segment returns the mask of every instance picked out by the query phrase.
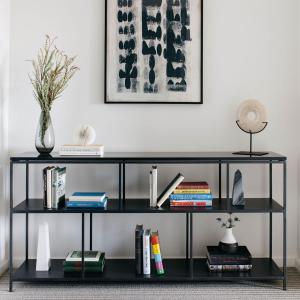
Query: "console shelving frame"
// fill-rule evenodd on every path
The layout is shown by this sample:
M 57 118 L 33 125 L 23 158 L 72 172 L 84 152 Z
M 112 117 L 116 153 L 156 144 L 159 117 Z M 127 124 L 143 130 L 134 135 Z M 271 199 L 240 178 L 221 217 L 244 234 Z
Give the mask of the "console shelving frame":
M 178 153 L 174 152 L 150 153 L 106 153 L 104 157 L 64 157 L 54 153 L 48 156 L 44 156 L 29 152 L 18 155 L 12 156 L 10 160 L 10 225 L 9 236 L 10 240 L 9 259 L 9 291 L 13 291 L 13 282 L 21 281 L 26 282 L 152 282 L 185 282 L 218 281 L 281 280 L 285 291 L 287 287 L 287 222 L 286 215 L 287 193 L 287 157 L 271 152 L 265 156 L 244 156 L 234 155 L 229 152 L 194 152 Z M 47 272 L 36 272 L 35 267 L 36 260 L 29 258 L 28 250 L 29 244 L 29 236 L 28 227 L 30 214 L 65 214 L 63 213 L 81 214 L 81 247 L 82 251 L 87 248 L 85 244 L 85 216 L 89 214 L 89 249 L 93 250 L 93 214 L 99 214 L 146 213 L 181 214 L 185 215 L 186 230 L 185 231 L 186 257 L 182 259 L 164 259 L 166 274 L 162 276 L 153 275 L 149 276 L 136 276 L 133 259 L 107 259 L 105 271 L 101 274 L 90 274 L 85 272 L 83 267 L 82 272 L 77 275 L 71 275 L 64 274 L 62 264 L 63 260 L 53 259 L 51 263 L 51 269 Z M 193 259 L 193 215 L 200 213 L 261 213 L 269 215 L 269 257 L 254 258 L 252 271 L 245 273 L 210 273 L 207 269 L 204 259 Z M 131 164 L 213 164 L 218 167 L 219 177 L 219 197 L 213 201 L 213 207 L 171 208 L 167 206 L 160 208 L 149 208 L 149 199 L 126 199 L 126 166 Z M 66 208 L 49 210 L 43 207 L 43 200 L 29 198 L 29 167 L 34 164 L 108 164 L 115 165 L 118 169 L 118 199 L 109 199 L 107 209 L 74 209 Z M 229 194 L 229 172 L 231 164 L 263 164 L 268 166 L 269 172 L 269 198 L 247 198 L 246 206 L 242 208 L 232 206 Z M 14 214 L 25 214 L 25 260 L 17 269 L 13 269 L 13 218 Z M 273 213 L 283 214 L 283 231 L 282 242 L 283 246 L 282 269 L 277 266 L 272 257 L 273 231 Z M 25 164 L 26 175 L 25 186 L 25 200 L 15 205 L 13 190 L 14 192 L 13 169 L 15 164 Z M 273 199 L 273 164 L 282 164 L 282 198 L 280 203 Z M 222 198 L 222 166 L 226 167 L 226 196 Z

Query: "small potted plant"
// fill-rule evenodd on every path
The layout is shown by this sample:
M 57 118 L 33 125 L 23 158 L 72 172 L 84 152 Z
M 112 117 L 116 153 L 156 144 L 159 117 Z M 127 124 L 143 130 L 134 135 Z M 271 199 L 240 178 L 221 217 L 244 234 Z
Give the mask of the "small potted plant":
M 55 140 L 50 113 L 54 101 L 60 97 L 62 93 L 66 88 L 69 81 L 72 78 L 79 68 L 74 65 L 75 57 L 69 57 L 62 51 L 57 49 L 57 48 L 54 44 L 55 39 L 51 39 L 47 34 L 44 46 L 40 49 L 37 57 L 35 60 L 31 60 L 33 68 L 33 73 L 29 75 L 32 86 L 33 86 L 34 96 L 40 106 L 41 110 L 39 121 L 36 133 L 35 145 L 37 150 L 42 154 L 49 154 L 53 149 L 55 144 Z
M 224 252 L 229 253 L 235 253 L 238 248 L 238 244 L 234 236 L 232 230 L 234 226 L 235 228 L 236 222 L 240 221 L 241 220 L 237 217 L 233 216 L 230 212 L 229 215 L 228 219 L 224 220 L 220 218 L 215 219 L 220 223 L 222 228 L 225 228 L 225 232 L 224 236 L 219 243 L 219 246 Z

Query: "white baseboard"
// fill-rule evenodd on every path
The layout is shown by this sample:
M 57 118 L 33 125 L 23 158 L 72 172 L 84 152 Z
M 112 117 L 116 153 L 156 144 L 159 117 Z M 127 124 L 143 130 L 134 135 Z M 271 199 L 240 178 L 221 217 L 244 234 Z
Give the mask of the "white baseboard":
M 8 269 L 8 260 L 5 260 L 1 262 L 0 272 L 0 276 L 4 274 Z
M 295 261 L 295 266 L 299 273 L 300 271 L 300 258 L 296 258 Z

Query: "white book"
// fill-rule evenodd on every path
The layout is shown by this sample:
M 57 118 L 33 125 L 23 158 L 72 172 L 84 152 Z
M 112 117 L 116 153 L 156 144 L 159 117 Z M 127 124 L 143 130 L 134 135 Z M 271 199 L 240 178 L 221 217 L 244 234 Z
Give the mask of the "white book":
M 164 202 L 168 199 L 171 194 L 176 188 L 184 179 L 184 177 L 183 175 L 179 173 L 166 188 L 160 196 L 158 200 L 157 207 L 161 207 Z
M 84 251 L 84 261 L 87 262 L 98 262 L 100 258 L 101 252 L 99 251 Z M 82 252 L 80 251 L 73 251 L 69 253 L 66 259 L 66 261 L 80 262 L 82 259 Z
M 153 175 L 151 170 L 149 176 L 150 192 L 150 207 L 153 207 Z
M 52 207 L 52 172 L 54 169 L 54 167 L 50 167 L 52 168 L 47 169 L 47 178 L 46 176 L 47 180 L 47 209 L 51 209 Z
M 151 232 L 150 229 L 146 229 L 148 230 L 144 230 L 143 237 L 143 274 L 146 275 L 150 275 L 151 273 L 151 264 L 150 257 L 151 259 L 150 244 L 150 236 Z
M 82 155 L 83 156 L 104 156 L 104 146 L 102 145 L 61 145 L 59 149 L 59 155 L 62 156 L 78 156 Z
M 152 206 L 155 207 L 157 206 L 157 179 L 158 171 L 156 166 L 153 166 L 152 169 Z

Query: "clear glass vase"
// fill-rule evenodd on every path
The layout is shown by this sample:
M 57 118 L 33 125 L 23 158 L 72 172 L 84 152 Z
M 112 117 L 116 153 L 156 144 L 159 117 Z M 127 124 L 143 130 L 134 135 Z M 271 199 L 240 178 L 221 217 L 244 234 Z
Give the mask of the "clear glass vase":
M 49 154 L 53 150 L 55 143 L 55 139 L 54 132 L 51 119 L 50 112 L 46 111 L 41 111 L 41 112 L 37 128 L 35 140 L 35 145 L 38 152 L 42 154 Z

